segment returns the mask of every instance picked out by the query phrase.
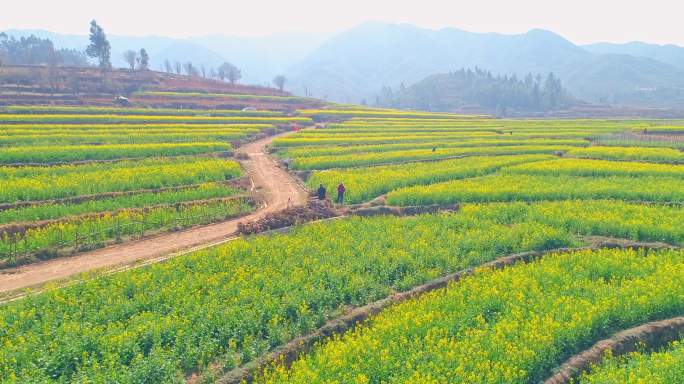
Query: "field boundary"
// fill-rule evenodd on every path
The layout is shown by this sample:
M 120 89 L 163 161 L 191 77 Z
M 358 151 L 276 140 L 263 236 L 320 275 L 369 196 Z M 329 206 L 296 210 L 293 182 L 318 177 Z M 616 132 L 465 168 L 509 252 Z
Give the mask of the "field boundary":
M 166 159 L 175 159 L 184 157 L 201 158 L 217 158 L 230 159 L 234 154 L 236 148 L 232 148 L 227 151 L 217 151 L 194 154 L 166 155 L 135 157 L 127 157 L 106 159 L 77 160 L 70 162 L 49 162 L 37 163 L 33 162 L 27 163 L 0 163 L 1 167 L 21 168 L 22 167 L 54 167 L 72 165 L 80 165 L 99 164 L 132 161 L 138 161 L 142 160 L 162 157 Z M 186 142 L 190 144 L 194 142 Z M 222 144 L 226 142 L 218 142 Z
M 563 158 L 573 159 L 596 160 L 604 161 L 621 162 L 630 162 L 650 164 L 678 165 L 684 165 L 684 160 L 680 161 L 661 161 L 641 159 L 615 159 L 592 157 L 575 156 L 569 155 L 564 155 Z M 611 147 L 609 146 L 602 146 L 605 147 Z
M 573 356 L 560 365 L 552 376 L 545 380 L 543 384 L 569 384 L 594 365 L 599 364 L 605 359 L 607 352 L 611 352 L 613 356 L 620 356 L 639 350 L 644 347 L 648 350 L 653 350 L 680 339 L 684 336 L 684 317 L 677 317 L 664 320 L 650 322 L 617 333 L 609 338 L 597 342 L 590 348 Z
M 328 321 L 325 325 L 306 335 L 300 336 L 264 355 L 224 374 L 217 382 L 223 384 L 251 383 L 257 374 L 272 364 L 281 363 L 288 367 L 301 355 L 311 350 L 315 344 L 336 334 L 344 333 L 387 308 L 433 291 L 447 287 L 451 283 L 457 282 L 466 277 L 473 275 L 477 270 L 488 269 L 498 270 L 520 263 L 527 263 L 540 259 L 549 254 L 568 253 L 586 250 L 595 250 L 608 248 L 619 249 L 637 249 L 641 248 L 650 250 L 667 249 L 676 249 L 677 247 L 663 244 L 634 242 L 621 239 L 607 239 L 597 244 L 582 247 L 562 248 L 540 251 L 528 251 L 501 257 L 477 266 L 467 268 L 436 279 L 415 287 L 407 291 L 395 293 L 387 297 L 354 309 L 339 317 Z M 200 382 L 200 377 L 196 375 L 188 378 L 186 382 L 194 384 Z
M 567 156 L 565 152 L 560 150 L 561 155 L 554 153 L 514 153 L 480 154 L 459 155 L 433 159 L 420 159 L 397 162 L 374 163 L 367 165 L 356 165 L 348 167 L 336 167 L 320 169 L 291 169 L 297 172 L 311 172 L 333 170 L 362 169 L 365 168 L 398 165 L 403 165 L 415 163 L 437 162 L 445 160 L 450 160 L 473 157 L 488 157 L 526 155 L 546 155 L 564 159 L 572 159 L 595 160 L 615 162 L 641 163 L 648 164 L 680 165 L 684 165 L 684 161 L 680 162 L 669 162 L 642 160 L 610 159 L 588 157 L 583 157 Z
M 59 282 L 55 283 L 47 289 L 31 290 L 31 286 L 14 292 L 10 291 L 3 297 L 0 293 L 0 306 L 23 298 L 32 295 L 37 295 L 45 292 L 68 287 L 105 277 L 121 272 L 137 269 L 164 262 L 173 258 L 210 248 L 240 239 L 245 239 L 251 236 L 265 236 L 279 234 L 286 234 L 293 231 L 298 225 L 296 225 L 268 230 L 251 235 L 242 235 L 235 233 L 224 239 L 210 243 L 202 244 L 186 249 L 142 261 L 134 264 L 124 265 L 119 267 L 98 272 L 96 271 L 86 272 L 79 277 L 63 280 L 61 284 Z M 311 224 L 318 223 L 346 218 L 348 216 L 337 216 L 334 217 L 316 220 L 306 223 Z M 241 216 L 230 220 L 240 219 L 245 216 Z M 160 236 L 158 234 L 151 237 Z
M 164 158 L 175 159 L 184 157 L 193 158 L 220 158 L 224 159 L 233 157 L 238 150 L 243 146 L 262 139 L 278 136 L 280 134 L 290 132 L 287 130 L 281 131 L 278 125 L 274 124 L 270 127 L 261 129 L 254 134 L 245 136 L 229 141 L 218 141 L 216 142 L 230 144 L 231 148 L 225 151 L 216 151 L 194 154 L 167 155 L 135 157 L 126 157 L 107 159 L 99 159 L 81 160 L 57 162 L 30 162 L 0 163 L 0 167 L 9 167 L 13 168 L 28 167 L 45 167 L 45 168 L 69 165 L 84 165 L 106 163 L 113 163 L 129 161 L 138 161 L 147 159 L 163 157 Z M 183 142 L 172 142 L 178 144 L 188 144 L 199 143 L 194 141 L 187 141 Z M 111 145 L 143 144 L 147 143 L 121 143 Z M 234 145 L 237 141 L 241 145 Z M 161 143 L 148 143 L 151 144 L 163 144 Z M 273 132 L 268 131 L 275 128 Z M 201 126 L 203 124 L 196 124 Z
M 194 189 L 206 184 L 212 184 L 221 185 L 238 189 L 247 187 L 248 176 L 241 176 L 239 177 L 216 181 L 209 181 L 202 183 L 187 184 L 167 187 L 156 188 L 140 189 L 125 191 L 105 192 L 93 194 L 51 199 L 22 201 L 21 202 L 7 203 L 0 204 L 0 211 L 36 206 L 54 204 L 63 204 L 74 205 L 82 202 L 104 200 L 120 197 L 144 194 L 159 194 L 165 192 L 170 192 Z
M 37 221 L 28 221 L 4 224 L 0 224 L 0 235 L 6 234 L 15 236 L 24 234 L 29 230 L 47 227 L 51 225 L 100 218 L 109 214 L 113 215 L 125 212 L 146 212 L 154 209 L 175 207 L 182 208 L 213 203 L 224 202 L 228 202 L 238 200 L 246 200 L 250 201 L 256 205 L 252 195 L 248 193 L 242 193 L 229 196 L 166 203 L 156 204 L 139 207 L 119 208 L 106 211 L 68 216 L 56 219 L 49 219 Z
M 290 131 L 271 136 L 267 136 L 240 147 L 237 152 L 247 156 L 237 159 L 251 180 L 253 197 L 259 208 L 245 216 L 204 225 L 181 231 L 153 235 L 148 238 L 77 254 L 70 258 L 58 258 L 5 271 L 0 277 L 0 305 L 15 297 L 22 297 L 33 288 L 40 291 L 47 283 L 76 280 L 85 273 L 114 269 L 124 266 L 137 266 L 141 261 L 154 260 L 163 260 L 162 256 L 169 254 L 176 256 L 184 250 L 197 250 L 197 246 L 209 244 L 214 245 L 237 234 L 238 224 L 241 220 L 250 220 L 261 217 L 269 213 L 285 209 L 290 197 L 293 205 L 303 204 L 306 200 L 307 192 L 269 156 L 263 150 L 274 138 L 289 134 Z
M 138 263 L 130 264 L 111 269 L 100 271 L 94 270 L 80 275 L 82 276 L 53 281 L 50 289 L 41 289 L 31 290 L 37 286 L 31 286 L 12 291 L 0 293 L 0 305 L 14 301 L 30 295 L 35 295 L 51 290 L 58 289 L 108 276 L 115 273 L 141 268 L 150 265 L 160 263 L 173 258 L 227 243 L 234 240 L 256 236 L 267 236 L 277 234 L 286 234 L 291 232 L 300 225 L 322 223 L 347 218 L 351 216 L 373 216 L 385 214 L 397 216 L 407 216 L 417 214 L 433 213 L 446 211 L 458 211 L 459 205 L 444 207 L 433 206 L 423 207 L 408 207 L 409 212 L 405 212 L 401 207 L 393 207 L 379 206 L 379 210 L 373 209 L 358 209 L 332 217 L 319 219 L 278 228 L 271 229 L 252 234 L 241 234 L 237 232 L 224 239 L 218 241 L 200 245 L 168 254 L 145 260 Z M 173 231 L 163 231 L 150 234 L 137 240 L 146 240 L 161 236 Z M 238 220 L 249 215 L 247 214 L 235 217 L 227 220 Z M 251 202 L 257 206 L 259 202 L 252 196 Z M 268 206 L 267 202 L 263 202 L 262 209 Z M 0 268 L 0 276 L 4 270 Z M 192 230 L 192 227 L 182 231 Z M 200 225 L 194 227 L 204 227 Z
M 394 162 L 376 163 L 365 165 L 356 165 L 348 167 L 336 167 L 320 169 L 292 169 L 293 171 L 300 172 L 309 172 L 333 170 L 338 170 L 359 169 L 377 167 L 397 165 L 405 165 L 415 163 L 424 163 L 435 162 L 473 157 L 493 157 L 514 156 L 518 155 L 522 156 L 527 155 L 544 155 L 560 157 L 552 153 L 539 152 L 541 153 L 507 153 L 485 154 L 480 153 L 464 155 L 458 155 L 433 159 L 422 159 L 410 160 L 399 162 Z

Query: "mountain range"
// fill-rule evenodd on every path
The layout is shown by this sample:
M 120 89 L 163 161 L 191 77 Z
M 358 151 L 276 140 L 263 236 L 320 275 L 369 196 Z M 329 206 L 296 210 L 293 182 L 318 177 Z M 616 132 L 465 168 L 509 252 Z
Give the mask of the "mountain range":
M 138 37 L 110 36 L 114 66 L 125 66 L 121 55 L 124 50 L 146 48 L 150 54 L 152 69 L 158 69 L 166 59 L 173 61 L 191 61 L 195 64 L 213 68 L 224 61 L 230 61 L 242 69 L 244 83 L 264 84 L 281 72 L 289 79 L 286 88 L 292 92 L 336 101 L 357 103 L 364 99 L 373 100 L 383 86 L 398 87 L 403 83 L 408 86 L 430 75 L 477 67 L 497 74 L 522 77 L 529 73 L 545 75 L 552 72 L 562 80 L 564 86 L 576 97 L 589 102 L 616 104 L 684 105 L 684 48 L 673 45 L 659 45 L 636 42 L 625 44 L 598 43 L 589 45 L 577 45 L 551 31 L 536 29 L 523 34 L 473 33 L 454 28 L 434 30 L 403 24 L 367 22 L 333 36 L 301 33 L 287 33 L 263 37 L 246 38 L 215 35 L 182 39 L 162 37 Z M 57 47 L 84 48 L 87 43 L 87 36 L 61 35 L 45 31 L 9 30 L 8 34 L 17 36 L 31 34 L 51 38 Z
M 529 73 L 545 75 L 551 71 L 562 80 L 565 87 L 577 97 L 592 102 L 617 103 L 635 102 L 666 90 L 684 93 L 684 47 L 648 45 L 643 43 L 622 45 L 610 44 L 579 46 L 550 31 L 532 30 L 524 34 L 508 35 L 493 33 L 474 33 L 452 28 L 437 30 L 422 29 L 414 26 L 378 23 L 367 23 L 329 39 L 289 71 L 293 85 L 303 84 L 315 95 L 325 95 L 340 101 L 355 102 L 364 97 L 369 97 L 383 86 L 396 87 L 403 82 L 408 85 L 434 74 L 445 73 L 463 68 L 482 68 L 496 74 L 516 75 L 520 78 Z

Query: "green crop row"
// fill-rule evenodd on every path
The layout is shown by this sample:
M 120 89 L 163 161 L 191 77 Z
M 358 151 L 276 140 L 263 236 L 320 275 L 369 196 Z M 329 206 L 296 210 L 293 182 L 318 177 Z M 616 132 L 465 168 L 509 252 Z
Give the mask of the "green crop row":
M 556 176 L 561 175 L 584 176 L 610 176 L 614 175 L 629 176 L 667 176 L 684 178 L 684 165 L 646 163 L 632 162 L 621 162 L 601 160 L 575 159 L 560 159 L 553 161 L 537 162 L 533 164 L 527 164 L 506 168 L 502 173 L 511 174 L 527 174 Z
M 476 265 L 502 255 L 525 250 L 551 248 L 576 244 L 570 231 L 576 225 L 597 235 L 611 235 L 616 225 L 648 241 L 664 238 L 684 239 L 682 207 L 630 205 L 620 202 L 558 203 L 467 206 L 460 214 L 407 217 L 350 218 L 303 226 L 288 234 L 243 239 L 159 264 L 32 296 L 0 307 L 0 375 L 8 382 L 81 382 L 158 383 L 181 382 L 186 374 L 217 360 L 227 369 L 254 358 L 300 334 L 311 331 L 349 305 L 360 305 L 465 267 Z M 500 311 L 488 300 L 477 298 L 467 303 L 487 306 L 491 310 L 447 311 L 443 318 L 487 314 L 491 320 L 516 311 Z M 556 280 L 565 290 L 574 287 L 571 267 L 587 257 L 568 264 L 562 274 L 547 279 L 550 285 Z M 669 294 L 667 289 L 644 289 L 653 308 L 671 309 L 659 297 Z M 553 227 L 535 221 L 554 212 L 553 220 L 566 220 L 571 226 Z M 633 260 L 616 260 L 614 272 L 630 273 Z M 497 291 L 501 300 L 509 298 L 508 292 L 538 293 L 520 288 Z M 593 275 L 598 281 L 613 269 L 603 264 Z M 664 271 L 669 264 L 667 254 L 652 267 Z M 622 216 L 628 206 L 639 212 L 634 221 Z M 615 291 L 617 279 L 607 279 L 607 291 Z M 670 217 L 676 224 L 666 228 L 659 218 Z M 578 211 L 591 217 L 590 225 L 583 225 Z M 412 352 L 412 348 L 396 354 L 401 358 Z M 392 370 L 403 373 L 403 367 L 388 366 Z M 578 284 L 585 280 L 579 267 Z M 681 283 L 664 287 L 684 287 Z M 353 364 L 342 368 L 351 372 Z M 550 297 L 552 290 L 541 290 Z M 673 270 L 681 278 L 683 271 Z
M 652 353 L 634 352 L 624 356 L 617 357 L 607 356 L 607 359 L 598 366 L 594 366 L 589 373 L 584 373 L 578 383 L 587 384 L 639 384 L 643 383 L 658 384 L 684 383 L 684 345 L 680 342 L 674 342 L 666 349 Z
M 452 204 L 462 202 L 523 201 L 581 199 L 618 199 L 634 201 L 667 202 L 684 202 L 684 180 L 680 177 L 657 177 L 647 176 L 636 178 L 624 176 L 590 177 L 569 176 L 565 175 L 555 176 L 547 176 L 516 174 L 514 175 L 493 175 L 471 179 L 451 181 L 424 186 L 416 186 L 399 189 L 391 192 L 386 196 L 388 204 L 405 206 L 439 204 Z
M 336 135 L 309 133 L 305 132 L 273 140 L 272 145 L 275 148 L 280 148 L 302 146 L 343 145 L 359 145 L 382 144 L 408 143 L 419 142 L 450 141 L 462 141 L 469 138 L 483 138 L 496 137 L 497 134 L 490 132 L 457 132 L 447 135 L 443 134 L 425 133 L 427 134 L 414 133 L 407 135 L 396 135 L 379 133 L 378 135 Z
M 329 127 L 323 128 L 311 128 L 302 130 L 292 138 L 307 137 L 336 137 L 349 136 L 388 136 L 392 135 L 396 136 L 417 135 L 454 135 L 478 133 L 502 134 L 505 133 L 495 128 L 483 128 L 449 127 L 417 126 L 409 126 L 396 128 L 388 127 L 362 128 L 364 129 L 354 128 L 337 128 L 333 129 Z
M 351 132 L 342 132 L 338 133 L 332 130 L 310 129 L 305 129 L 296 134 L 274 140 L 273 147 L 278 148 L 286 148 L 302 146 L 346 146 L 353 145 L 357 146 L 370 145 L 436 142 L 466 142 L 470 140 L 496 140 L 517 142 L 523 140 L 571 140 L 574 144 L 602 134 L 589 131 L 573 131 L 561 132 L 547 131 L 516 133 L 512 134 L 486 130 L 456 130 L 448 131 L 420 130 L 400 132 L 394 131 Z
M 599 138 L 593 141 L 603 146 L 633 147 L 666 147 L 671 148 L 684 149 L 684 140 L 679 140 L 675 139 L 669 140 L 661 139 L 663 140 L 644 140 L 636 138 L 632 139 L 626 138 Z
M 122 195 L 115 195 L 110 197 L 71 203 L 60 203 L 54 202 L 9 209 L 0 211 L 0 224 L 17 223 L 36 221 L 61 219 L 66 217 L 119 210 L 129 208 L 137 208 L 165 204 L 170 204 L 232 196 L 239 192 L 239 189 L 220 184 L 207 184 L 188 188 L 157 191 L 151 191 Z
M 129 191 L 143 189 L 155 189 L 231 179 L 240 176 L 242 171 L 238 163 L 234 161 L 212 158 L 178 158 L 176 159 L 149 159 L 138 161 L 125 161 L 118 163 L 71 165 L 48 167 L 0 167 L 0 203 L 13 203 L 21 201 L 30 201 L 63 198 L 120 191 Z
M 661 133 L 659 132 L 667 133 L 671 133 L 684 132 L 684 121 L 674 121 L 670 122 L 664 122 L 657 124 L 649 124 L 644 127 L 637 127 L 632 130 L 639 132 L 643 132 L 645 127 L 647 133 Z
M 465 123 L 476 125 L 484 123 L 487 124 L 496 124 L 501 120 L 489 118 L 471 118 L 475 115 L 470 115 L 470 117 L 450 119 L 438 118 L 431 118 L 427 116 L 417 118 L 405 117 L 354 117 L 342 123 L 345 124 L 386 124 L 390 125 L 395 124 L 399 125 L 404 124 L 441 124 L 456 123 L 454 124 Z
M 76 134 L 91 133 L 98 133 L 100 134 L 111 133 L 131 134 L 136 132 L 145 133 L 183 133 L 211 131 L 230 131 L 249 130 L 273 128 L 273 124 L 194 124 L 179 123 L 175 124 L 0 124 L 0 131 L 3 135 L 30 134 L 51 134 L 72 133 Z
M 486 205 L 487 209 L 466 205 L 462 207 L 463 213 L 477 217 L 481 220 L 495 220 L 498 224 L 512 225 L 519 221 L 528 221 L 563 229 L 581 235 L 601 235 L 629 239 L 636 241 L 659 241 L 671 244 L 684 245 L 684 229 L 681 225 L 684 220 L 684 206 L 672 206 L 650 205 L 613 200 L 567 200 L 563 201 L 524 203 L 493 203 Z
M 351 133 L 380 132 L 378 131 L 391 132 L 430 131 L 440 132 L 443 131 L 484 131 L 501 132 L 501 125 L 497 124 L 483 123 L 449 122 L 439 123 L 397 123 L 393 124 L 373 123 L 346 122 L 342 123 L 329 124 L 325 126 L 325 130 L 328 131 Z
M 447 131 L 424 131 L 420 130 L 396 132 L 379 130 L 361 133 L 355 132 L 339 132 L 335 130 L 322 129 L 318 128 L 311 128 L 302 130 L 293 135 L 279 139 L 286 144 L 289 140 L 318 139 L 333 139 L 342 140 L 366 138 L 379 139 L 384 138 L 388 139 L 392 138 L 397 139 L 417 137 L 433 137 L 437 139 L 444 138 L 465 138 L 485 136 L 500 137 L 501 134 L 492 130 L 462 130 L 462 129 Z
M 160 206 L 143 210 L 123 210 L 112 213 L 108 212 L 98 216 L 80 217 L 47 225 L 39 228 L 29 229 L 25 232 L 12 235 L 4 233 L 0 237 L 0 262 L 12 263 L 31 257 L 45 258 L 54 257 L 64 248 L 70 248 L 74 251 L 99 247 L 109 241 L 117 240 L 127 236 L 143 235 L 147 232 L 183 228 L 211 223 L 223 220 L 251 211 L 251 207 L 246 199 L 224 201 L 216 200 L 183 205 Z
M 162 108 L 129 108 L 107 107 L 96 107 L 90 106 L 86 107 L 72 106 L 33 106 L 8 106 L 0 107 L 0 114 L 87 114 L 91 115 L 95 114 L 116 115 L 139 115 L 154 116 L 158 115 L 165 116 L 169 115 L 172 116 L 282 116 L 282 112 L 259 110 L 250 111 L 234 110 L 208 109 L 184 109 Z
M 527 146 L 531 145 L 540 146 L 560 145 L 567 146 L 585 146 L 589 144 L 587 141 L 575 139 L 563 139 L 559 140 L 549 139 L 518 139 L 512 140 L 504 137 L 464 139 L 463 141 L 438 141 L 414 143 L 408 143 L 377 145 L 354 145 L 336 146 L 306 147 L 299 147 L 287 148 L 279 153 L 279 156 L 285 158 L 299 158 L 319 156 L 344 155 L 355 153 L 374 152 L 386 152 L 404 150 L 456 148 L 463 147 L 504 146 Z
M 529 264 L 519 264 L 503 270 L 482 270 L 449 286 L 388 309 L 348 334 L 335 337 L 319 346 L 310 354 L 295 362 L 289 371 L 280 366 L 270 370 L 258 383 L 447 383 L 537 383 L 549 376 L 554 368 L 570 356 L 616 331 L 652 320 L 684 313 L 684 250 L 671 250 L 655 252 L 604 249 L 546 256 Z
M 430 184 L 444 181 L 485 175 L 496 171 L 502 167 L 525 163 L 553 159 L 547 155 L 518 155 L 520 156 L 470 157 L 425 163 L 406 164 L 337 170 L 337 169 L 314 172 L 306 183 L 312 189 L 316 189 L 320 183 L 333 193 L 338 183 L 344 183 L 346 190 L 345 203 L 358 203 L 370 200 L 385 193 L 399 188 L 416 185 Z
M 208 142 L 232 141 L 259 133 L 259 131 L 243 129 L 234 131 L 201 131 L 178 133 L 157 132 L 149 133 L 138 132 L 90 133 L 67 133 L 51 134 L 9 135 L 0 137 L 0 147 L 5 146 L 28 146 L 85 145 L 124 144 L 144 144 Z
M 22 146 L 0 147 L 0 164 L 29 163 L 54 163 L 93 160 L 110 160 L 114 159 L 193 155 L 231 151 L 232 147 L 229 143 L 215 142 L 197 142 L 193 143 L 157 143 L 135 144 L 87 145 L 54 146 L 50 145 L 44 146 Z
M 466 115 L 462 115 L 446 113 L 436 113 L 424 112 L 406 111 L 387 109 L 378 109 L 374 110 L 366 109 L 346 109 L 342 110 L 326 109 L 320 109 L 318 110 L 301 110 L 297 111 L 303 116 L 316 117 L 323 117 L 327 116 L 336 117 L 354 117 L 367 118 L 371 117 L 392 118 L 403 118 L 414 119 L 418 118 L 437 119 L 447 119 L 460 120 L 477 119 L 484 116 Z
M 567 152 L 568 156 L 617 160 L 644 161 L 679 163 L 684 163 L 684 152 L 673 148 L 660 148 L 654 147 L 650 148 L 638 147 L 625 147 L 603 146 L 594 146 L 586 148 L 578 148 Z
M 21 114 L 2 114 L 0 120 L 4 123 L 48 123 L 55 124 L 60 123 L 81 124 L 96 123 L 100 124 L 107 123 L 111 124 L 124 123 L 130 124 L 187 123 L 201 124 L 234 123 L 256 123 L 279 124 L 299 123 L 308 124 L 312 122 L 310 118 L 296 117 L 224 116 L 183 116 L 135 115 L 103 115 L 97 114 L 93 115 L 77 114 L 43 114 L 39 115 Z
M 363 153 L 334 156 L 317 156 L 295 159 L 292 168 L 300 170 L 317 170 L 335 168 L 342 168 L 401 162 L 435 160 L 460 156 L 499 155 L 530 154 L 550 154 L 567 150 L 574 147 L 561 145 L 549 146 L 521 145 L 523 146 L 498 146 L 454 148 L 438 148 L 434 150 L 426 149 Z

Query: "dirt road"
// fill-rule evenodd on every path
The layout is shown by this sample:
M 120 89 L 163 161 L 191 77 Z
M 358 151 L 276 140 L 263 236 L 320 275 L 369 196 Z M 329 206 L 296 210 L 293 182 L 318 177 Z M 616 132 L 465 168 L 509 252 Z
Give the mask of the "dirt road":
M 120 244 L 68 257 L 56 259 L 0 271 L 0 292 L 6 292 L 40 285 L 49 281 L 65 279 L 74 275 L 95 270 L 110 270 L 190 249 L 205 244 L 213 243 L 236 235 L 238 222 L 257 219 L 268 213 L 279 211 L 287 207 L 289 198 L 293 205 L 305 204 L 308 194 L 289 174 L 277 166 L 276 162 L 265 152 L 265 148 L 276 136 L 256 141 L 239 148 L 236 152 L 246 154 L 250 159 L 240 161 L 248 175 L 252 178 L 256 192 L 263 198 L 265 205 L 250 215 L 229 221 Z

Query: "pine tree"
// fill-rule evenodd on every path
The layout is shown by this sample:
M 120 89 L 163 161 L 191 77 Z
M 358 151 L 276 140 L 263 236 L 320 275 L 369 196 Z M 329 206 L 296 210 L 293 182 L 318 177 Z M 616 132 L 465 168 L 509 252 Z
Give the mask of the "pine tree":
M 108 70 L 112 67 L 110 59 L 110 44 L 107 39 L 104 30 L 97 24 L 95 20 L 92 20 L 90 27 L 90 43 L 86 49 L 86 52 L 89 57 L 97 58 L 99 62 L 99 67 L 103 70 Z

